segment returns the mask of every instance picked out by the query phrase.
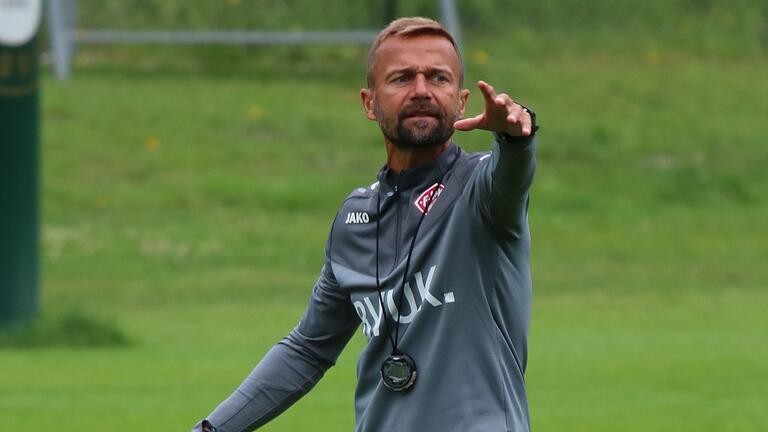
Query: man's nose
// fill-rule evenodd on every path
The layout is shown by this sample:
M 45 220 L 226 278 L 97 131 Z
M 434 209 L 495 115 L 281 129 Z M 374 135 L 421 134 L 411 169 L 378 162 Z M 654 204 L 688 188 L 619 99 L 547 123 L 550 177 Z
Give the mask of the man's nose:
M 431 98 L 431 94 L 426 77 L 422 74 L 417 74 L 414 81 L 413 94 L 413 98 Z

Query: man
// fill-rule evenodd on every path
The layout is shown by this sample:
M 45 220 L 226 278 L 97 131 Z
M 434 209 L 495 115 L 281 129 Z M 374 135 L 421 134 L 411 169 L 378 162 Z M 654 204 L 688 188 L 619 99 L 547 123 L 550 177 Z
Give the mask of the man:
M 529 431 L 529 419 L 524 385 L 531 292 L 529 264 L 528 191 L 533 177 L 535 118 L 533 113 L 483 81 L 477 84 L 486 102 L 483 114 L 462 120 L 470 90 L 462 89 L 463 63 L 453 38 L 439 23 L 423 18 L 406 18 L 395 21 L 381 32 L 369 51 L 367 88 L 361 90 L 362 105 L 368 118 L 380 123 L 388 159 L 374 184 L 354 190 L 343 204 L 331 228 L 325 254 L 325 262 L 306 311 L 297 327 L 268 353 L 236 391 L 196 427 L 195 431 L 250 431 L 268 422 L 309 391 L 336 359 L 361 322 L 368 343 L 358 360 L 358 384 L 355 398 L 356 432 L 468 432 Z M 495 133 L 492 153 L 467 154 L 450 141 L 454 130 L 486 129 Z

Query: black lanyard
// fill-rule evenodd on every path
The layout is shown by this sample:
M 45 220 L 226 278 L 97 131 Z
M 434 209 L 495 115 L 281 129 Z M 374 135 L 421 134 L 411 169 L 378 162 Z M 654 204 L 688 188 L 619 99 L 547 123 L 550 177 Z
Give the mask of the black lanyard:
M 400 319 L 402 315 L 402 304 L 404 297 L 405 285 L 408 279 L 408 273 L 412 255 L 419 230 L 437 195 L 442 193 L 440 188 L 446 175 L 449 173 L 460 156 L 461 150 L 457 147 L 456 155 L 450 165 L 441 176 L 437 184 L 437 188 L 430 194 L 424 206 L 424 210 L 420 217 L 414 234 L 412 238 L 407 257 L 401 285 L 401 291 L 398 301 L 397 310 L 398 314 L 397 318 L 394 339 L 390 329 L 391 327 L 384 302 L 380 284 L 379 261 L 379 248 L 381 205 L 381 187 L 377 196 L 376 235 L 376 287 L 384 317 L 387 334 L 392 346 L 392 355 L 402 354 L 399 350 L 399 341 Z

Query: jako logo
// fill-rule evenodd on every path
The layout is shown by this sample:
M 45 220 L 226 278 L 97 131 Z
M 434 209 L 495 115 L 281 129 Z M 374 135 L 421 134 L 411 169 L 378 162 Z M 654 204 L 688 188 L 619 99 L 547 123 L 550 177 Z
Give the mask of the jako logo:
M 435 183 L 427 189 L 416 199 L 414 203 L 417 208 L 421 213 L 425 213 L 429 211 L 432 207 L 439 196 L 446 187 L 442 184 Z
M 352 224 L 369 223 L 370 219 L 367 212 L 349 212 L 346 219 L 345 224 Z
M 416 272 L 412 281 L 416 283 L 413 287 L 409 281 L 404 287 L 404 294 L 403 315 L 401 315 L 396 304 L 399 300 L 400 292 L 396 296 L 393 289 L 384 292 L 380 301 L 378 293 L 353 302 L 354 307 L 362 322 L 364 335 L 368 338 L 377 337 L 382 333 L 381 328 L 385 313 L 390 316 L 392 321 L 397 321 L 399 316 L 400 325 L 407 325 L 412 322 L 424 305 L 428 304 L 432 307 L 440 307 L 455 302 L 456 299 L 453 292 L 441 292 L 432 285 L 435 274 L 436 266 L 431 266 L 425 278 L 422 272 Z M 386 311 L 382 311 L 382 300 L 387 304 Z

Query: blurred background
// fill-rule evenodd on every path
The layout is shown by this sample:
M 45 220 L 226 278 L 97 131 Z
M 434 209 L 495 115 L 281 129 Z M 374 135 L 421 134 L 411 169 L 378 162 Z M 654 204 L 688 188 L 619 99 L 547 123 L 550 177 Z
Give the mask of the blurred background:
M 366 44 L 266 45 L 74 44 L 68 80 L 56 79 L 50 22 L 46 18 L 40 36 L 40 313 L 32 323 L 0 329 L 0 419 L 8 430 L 188 430 L 239 384 L 263 354 L 298 322 L 322 263 L 323 245 L 336 210 L 351 189 L 372 183 L 386 156 L 377 125 L 365 119 L 357 93 L 365 84 Z M 538 169 L 530 210 L 533 244 L 534 301 L 527 380 L 534 431 L 768 431 L 768 289 L 768 3 L 762 0 L 538 0 L 459 0 L 457 8 L 463 42 L 471 113 L 483 109 L 474 82 L 483 79 L 538 111 Z M 378 31 L 394 16 L 421 15 L 441 18 L 437 1 L 226 0 L 80 0 L 69 23 L 86 30 Z M 356 357 L 364 343 L 361 331 L 316 389 L 263 431 L 351 431 Z M 483 131 L 456 134 L 457 143 L 471 152 L 489 149 L 491 136 Z

